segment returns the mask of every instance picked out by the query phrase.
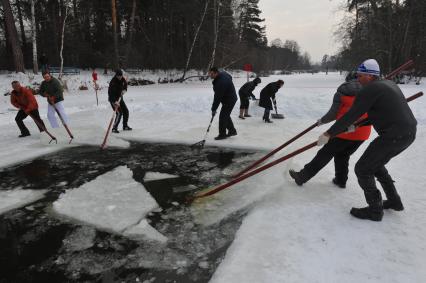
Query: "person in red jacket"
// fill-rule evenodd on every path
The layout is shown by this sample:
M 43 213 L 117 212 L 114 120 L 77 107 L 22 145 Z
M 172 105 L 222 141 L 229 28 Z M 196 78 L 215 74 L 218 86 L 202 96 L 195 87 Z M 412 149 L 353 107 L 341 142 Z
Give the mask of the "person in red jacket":
M 337 186 L 341 188 L 345 188 L 348 177 L 348 169 L 350 156 L 358 149 L 363 142 L 369 138 L 371 131 L 371 126 L 363 126 L 355 129 L 351 132 L 342 133 L 338 135 L 318 151 L 312 161 L 305 165 L 303 169 L 299 172 L 292 170 L 289 171 L 290 176 L 294 179 L 297 185 L 302 185 L 313 177 L 334 158 L 335 168 L 335 176 L 332 181 Z M 351 107 L 355 99 L 361 88 L 361 84 L 357 81 L 355 76 L 351 73 L 346 78 L 346 82 L 341 85 L 334 96 L 332 105 L 330 109 L 317 123 L 319 125 L 340 119 Z M 368 117 L 365 113 L 361 118 Z
M 35 122 L 40 132 L 44 132 L 45 126 L 39 114 L 37 101 L 30 89 L 21 86 L 18 81 L 13 81 L 12 84 L 13 91 L 11 93 L 11 103 L 19 110 L 15 118 L 15 120 L 22 134 L 18 137 L 23 137 L 30 136 L 30 133 L 28 129 L 25 125 L 23 121 L 29 115 Z

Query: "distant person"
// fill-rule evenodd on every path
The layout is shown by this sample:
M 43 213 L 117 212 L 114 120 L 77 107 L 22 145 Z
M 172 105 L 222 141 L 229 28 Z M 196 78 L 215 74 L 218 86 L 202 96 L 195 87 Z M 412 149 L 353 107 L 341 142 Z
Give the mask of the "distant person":
M 270 111 L 274 109 L 272 104 L 273 102 L 275 106 L 276 104 L 276 100 L 275 96 L 279 89 L 284 85 L 284 81 L 282 80 L 278 80 L 278 81 L 270 83 L 263 88 L 260 93 L 260 95 L 259 106 L 265 108 L 265 109 L 263 117 L 263 121 L 266 123 L 271 123 L 273 122 L 269 119 L 270 113 Z
M 380 79 L 380 69 L 376 60 L 368 59 L 359 66 L 357 72 L 358 80 L 363 87 L 357 96 L 351 108 L 325 132 L 318 139 L 317 145 L 324 145 L 333 137 L 341 133 L 360 118 L 364 113 L 368 113 L 368 119 L 378 134 L 377 138 L 373 140 L 355 165 L 355 172 L 360 186 L 363 190 L 368 206 L 363 208 L 352 208 L 350 212 L 356 218 L 381 221 L 383 216 L 383 209 L 391 209 L 400 211 L 404 209 L 401 199 L 395 187 L 394 183 L 385 166 L 390 160 L 409 147 L 415 139 L 417 122 L 402 92 L 394 82 Z M 380 182 L 387 199 L 383 203 L 381 193 L 377 188 L 375 178 Z
M 255 100 L 256 98 L 253 93 L 254 90 L 259 83 L 261 83 L 261 79 L 259 78 L 255 78 L 254 80 L 246 83 L 239 89 L 240 107 L 240 113 L 239 117 L 240 119 L 244 119 L 247 117 L 251 117 L 248 112 L 249 106 L 249 99 L 251 98 Z
M 44 80 L 41 84 L 40 89 L 40 94 L 47 98 L 48 106 L 48 111 L 47 116 L 52 128 L 58 128 L 59 126 L 56 116 L 56 114 L 60 115 L 64 123 L 68 126 L 68 116 L 66 115 L 63 103 L 64 99 L 63 93 L 63 89 L 59 80 L 51 76 L 50 72 L 44 72 L 43 75 Z
M 98 79 L 98 75 L 95 68 L 93 68 L 92 75 L 92 79 L 94 84 L 94 88 L 97 89 L 98 89 L 98 85 L 97 83 Z
M 15 120 L 21 132 L 20 138 L 30 136 L 30 133 L 28 129 L 25 125 L 23 121 L 29 115 L 35 122 L 40 132 L 43 132 L 45 128 L 45 124 L 40 117 L 38 109 L 38 103 L 31 90 L 25 87 L 22 87 L 18 81 L 13 81 L 12 84 L 13 91 L 11 93 L 11 98 L 10 98 L 12 105 L 19 109 L 19 110 L 15 118 Z
M 219 117 L 219 135 L 214 140 L 220 140 L 225 139 L 228 137 L 237 135 L 237 132 L 235 128 L 230 115 L 237 100 L 237 96 L 231 75 L 223 71 L 221 73 L 216 67 L 212 67 L 209 72 L 209 76 L 213 79 L 214 98 L 211 109 L 213 117 L 221 103 L 222 105 Z
M 363 126 L 356 129 L 352 132 L 342 133 L 338 135 L 320 149 L 312 160 L 304 166 L 302 170 L 298 172 L 293 170 L 289 171 L 290 175 L 295 181 L 297 185 L 301 186 L 313 177 L 334 158 L 335 176 L 332 181 L 337 186 L 341 188 L 345 188 L 348 177 L 350 156 L 361 146 L 363 142 L 369 138 L 371 131 L 371 126 Z M 362 87 L 356 78 L 356 74 L 351 72 L 346 76 L 346 82 L 339 86 L 334 96 L 331 107 L 325 115 L 317 121 L 318 126 L 341 118 L 351 107 Z M 363 114 L 362 119 L 368 116 Z
M 115 71 L 115 75 L 112 79 L 109 84 L 108 93 L 108 99 L 114 111 L 117 107 L 117 113 L 112 130 L 113 133 L 119 133 L 118 127 L 120 123 L 122 117 L 123 119 L 123 131 L 130 131 L 133 129 L 128 126 L 129 115 L 129 111 L 125 102 L 123 96 L 127 90 L 127 82 L 123 76 L 123 70 L 119 69 Z
M 42 74 L 43 73 L 48 71 L 48 59 L 45 53 L 44 53 L 40 56 L 39 61 Z

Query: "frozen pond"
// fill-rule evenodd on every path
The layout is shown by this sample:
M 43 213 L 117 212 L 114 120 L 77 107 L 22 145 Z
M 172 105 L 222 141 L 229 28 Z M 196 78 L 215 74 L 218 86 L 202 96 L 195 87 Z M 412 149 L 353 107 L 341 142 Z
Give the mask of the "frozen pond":
M 197 282 L 208 282 L 232 241 L 246 211 L 244 209 L 230 215 L 218 223 L 208 226 L 195 222 L 190 208 L 184 201 L 188 195 L 199 189 L 217 184 L 255 158 L 254 152 L 207 147 L 201 151 L 192 150 L 189 146 L 169 144 L 134 144 L 128 149 L 111 149 L 103 152 L 94 147 L 82 147 L 69 149 L 0 171 L 0 188 L 2 192 L 25 191 L 45 191 L 40 199 L 23 207 L 6 212 L 0 216 L 0 259 L 1 273 L 0 282 L 10 282 Z M 126 166 L 133 174 L 133 180 L 143 185 L 159 206 L 148 214 L 145 221 L 140 222 L 151 226 L 168 241 L 153 241 L 129 237 L 61 216 L 54 212 L 52 205 L 63 193 L 82 186 L 111 171 L 120 166 Z

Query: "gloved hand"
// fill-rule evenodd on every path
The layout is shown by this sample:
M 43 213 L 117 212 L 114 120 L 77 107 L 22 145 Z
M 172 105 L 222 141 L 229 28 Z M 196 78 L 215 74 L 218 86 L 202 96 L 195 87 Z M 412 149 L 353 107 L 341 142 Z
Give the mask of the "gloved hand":
M 51 104 L 55 104 L 56 102 L 55 96 L 48 96 L 49 103 Z
M 356 128 L 354 125 L 350 125 L 347 130 L 348 133 L 352 133 L 355 132 Z
M 213 111 L 212 109 L 212 117 L 216 115 L 216 111 Z
M 114 101 L 114 105 L 117 107 L 119 107 L 120 104 L 119 101 L 116 101 L 115 103 Z
M 330 138 L 330 137 L 327 133 L 323 133 L 323 134 L 319 136 L 317 143 L 317 146 L 322 146 L 328 143 L 328 142 Z
M 322 119 L 318 119 L 317 122 L 317 126 L 319 126 L 323 124 L 321 120 Z

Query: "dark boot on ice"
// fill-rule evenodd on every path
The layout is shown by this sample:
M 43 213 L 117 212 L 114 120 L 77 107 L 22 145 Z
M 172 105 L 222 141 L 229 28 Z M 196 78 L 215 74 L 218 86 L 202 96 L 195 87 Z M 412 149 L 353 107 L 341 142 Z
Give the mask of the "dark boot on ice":
M 363 219 L 375 221 L 381 221 L 383 217 L 383 207 L 381 203 L 373 206 L 369 206 L 362 208 L 353 208 L 350 210 L 350 214 L 355 217 L 361 219 Z
M 118 129 L 117 128 L 113 128 L 112 131 L 114 133 L 119 133 Z
M 21 138 L 25 137 L 30 136 L 30 133 L 28 132 L 23 132 L 25 133 L 20 133 L 22 134 L 17 137 Z
M 383 208 L 386 209 L 392 209 L 396 211 L 400 211 L 404 210 L 404 207 L 402 203 L 400 198 L 398 196 L 398 199 L 394 199 L 390 200 L 391 199 L 385 200 L 383 202 Z
M 267 123 L 274 123 L 268 118 L 263 118 L 264 122 Z
M 227 136 L 228 137 L 232 136 L 236 136 L 237 134 L 237 132 L 234 128 L 233 130 L 229 130 Z
M 295 182 L 298 186 L 302 186 L 304 182 L 303 181 L 301 174 L 301 173 L 291 169 L 290 171 L 289 169 L 289 174 L 295 181 Z
M 222 140 L 227 138 L 228 136 L 227 135 L 223 135 L 219 134 L 218 136 L 213 139 L 218 140 Z
M 123 131 L 130 131 L 133 129 L 131 128 L 127 125 L 125 126 L 123 126 Z
M 343 189 L 346 188 L 346 184 L 340 181 L 336 178 L 332 178 L 334 179 L 332 181 L 334 185 L 338 186 L 338 187 Z

